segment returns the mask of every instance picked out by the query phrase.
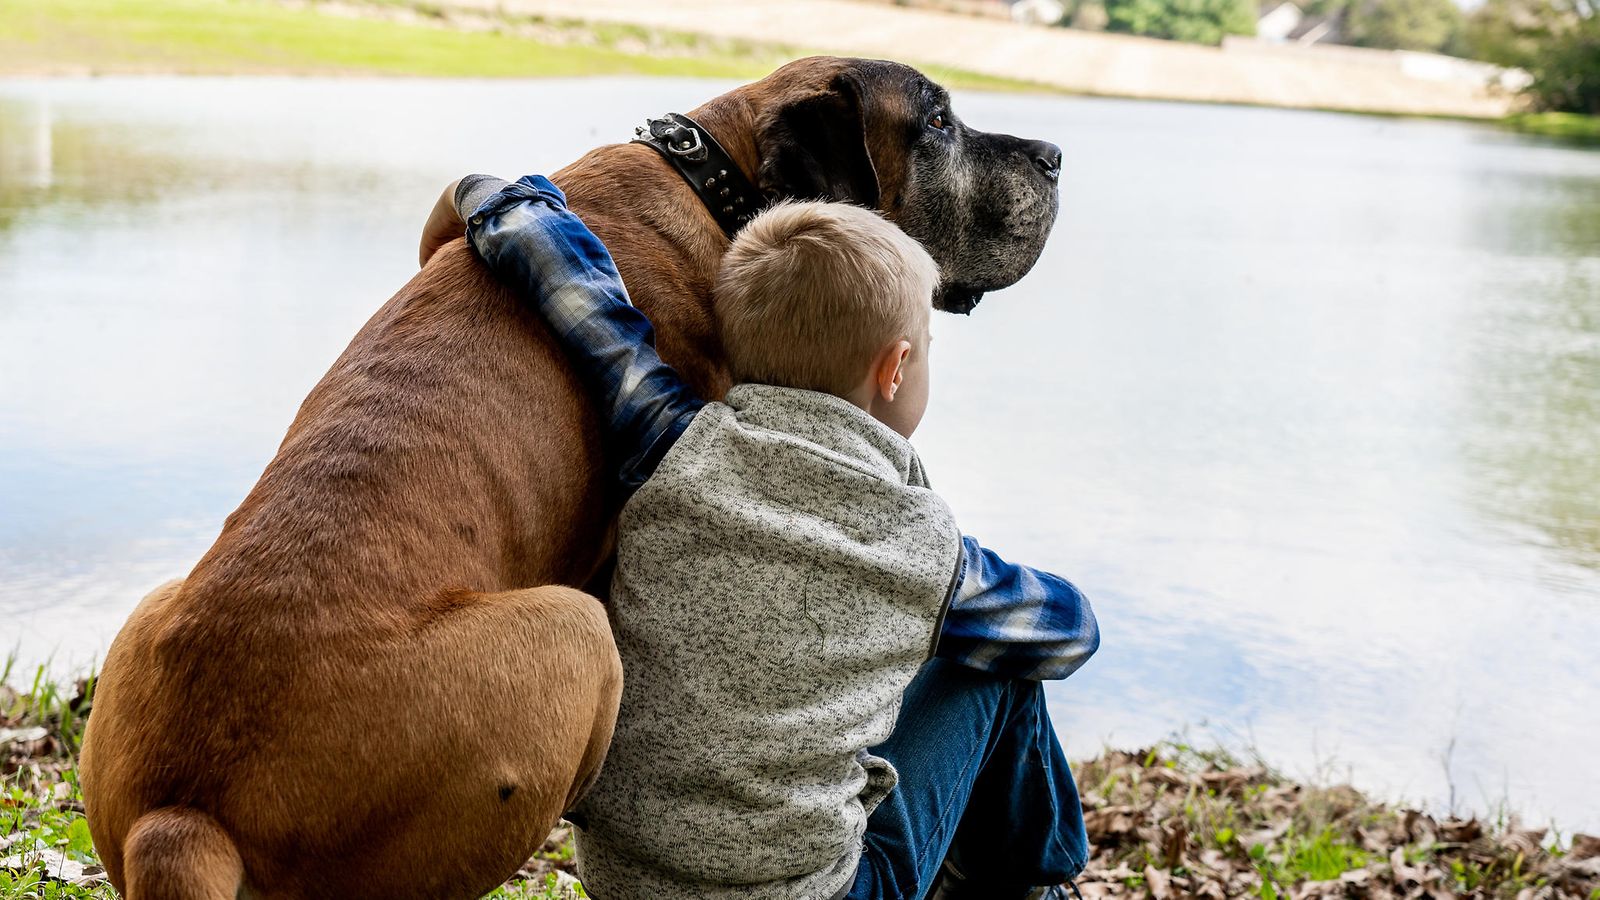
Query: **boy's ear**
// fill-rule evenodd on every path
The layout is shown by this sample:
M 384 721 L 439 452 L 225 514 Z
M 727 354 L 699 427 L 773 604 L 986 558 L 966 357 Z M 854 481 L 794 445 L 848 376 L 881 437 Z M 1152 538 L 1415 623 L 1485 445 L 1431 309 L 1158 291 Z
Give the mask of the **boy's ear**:
M 902 340 L 884 350 L 876 364 L 873 375 L 877 385 L 879 394 L 884 400 L 892 402 L 904 378 L 903 371 L 912 351 L 911 344 Z
M 853 78 L 843 74 L 836 76 L 826 90 L 783 103 L 760 124 L 757 141 L 761 162 L 757 177 L 758 186 L 772 196 L 785 199 L 830 200 L 877 208 L 880 201 L 878 177 L 867 147 L 861 94 Z

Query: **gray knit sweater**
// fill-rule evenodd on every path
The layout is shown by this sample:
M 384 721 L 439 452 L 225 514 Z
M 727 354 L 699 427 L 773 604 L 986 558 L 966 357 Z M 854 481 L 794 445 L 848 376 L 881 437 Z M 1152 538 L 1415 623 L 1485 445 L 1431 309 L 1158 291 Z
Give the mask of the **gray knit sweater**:
M 946 505 L 930 489 L 911 444 L 848 402 L 826 394 L 762 385 L 742 385 L 703 409 L 623 510 L 610 613 L 626 676 L 618 726 L 599 780 L 576 809 L 579 876 L 600 900 L 711 898 L 826 900 L 847 890 L 859 861 L 867 815 L 896 783 L 892 766 L 865 751 L 890 735 L 904 690 L 932 651 L 961 560 L 960 534 Z

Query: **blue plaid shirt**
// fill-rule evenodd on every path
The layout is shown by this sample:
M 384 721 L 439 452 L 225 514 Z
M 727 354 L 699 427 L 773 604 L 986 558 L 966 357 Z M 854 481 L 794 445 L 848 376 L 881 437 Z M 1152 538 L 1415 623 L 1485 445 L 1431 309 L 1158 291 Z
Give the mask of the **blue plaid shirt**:
M 467 215 L 469 242 L 500 279 L 533 299 L 599 400 L 606 441 L 619 460 L 618 478 L 629 493 L 643 483 L 705 404 L 656 353 L 652 323 L 632 305 L 607 248 L 567 207 L 564 194 L 543 176 L 529 176 L 511 184 L 474 175 L 457 194 L 458 204 L 470 205 L 488 189 L 501 188 Z M 1056 575 L 1006 562 L 970 537 L 964 537 L 962 567 L 936 650 L 938 656 L 990 673 L 1038 680 L 1064 678 L 1080 667 L 1099 646 L 1098 626 L 1089 603 L 1075 586 Z

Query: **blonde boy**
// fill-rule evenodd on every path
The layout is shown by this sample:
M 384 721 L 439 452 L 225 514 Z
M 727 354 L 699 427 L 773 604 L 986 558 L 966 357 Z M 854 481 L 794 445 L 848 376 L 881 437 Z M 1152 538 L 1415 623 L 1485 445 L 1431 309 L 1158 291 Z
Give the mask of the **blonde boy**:
M 475 175 L 454 191 L 474 248 L 497 273 L 536 302 L 596 395 L 623 485 L 631 492 L 619 522 L 617 567 L 609 608 L 626 676 L 616 733 L 600 779 L 569 815 L 578 826 L 579 874 L 599 898 L 877 898 L 1054 896 L 1086 861 L 1087 848 L 1075 786 L 1046 712 L 1039 680 L 1067 677 L 1099 646 L 1095 619 L 1083 595 L 1060 577 L 1004 562 L 959 531 L 946 504 L 932 490 L 909 441 L 928 405 L 930 300 L 939 271 L 920 245 L 874 212 L 838 203 L 779 204 L 744 227 L 725 256 L 714 294 L 735 385 L 722 403 L 698 399 L 655 353 L 649 320 L 631 306 L 609 255 L 549 181 L 535 175 L 510 185 Z

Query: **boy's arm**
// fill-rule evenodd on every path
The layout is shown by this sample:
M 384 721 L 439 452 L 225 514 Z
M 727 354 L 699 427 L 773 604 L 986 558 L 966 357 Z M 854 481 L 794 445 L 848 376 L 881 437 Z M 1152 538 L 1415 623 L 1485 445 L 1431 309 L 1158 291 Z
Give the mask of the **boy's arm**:
M 533 300 L 598 400 L 608 448 L 619 461 L 618 478 L 630 490 L 643 483 L 704 403 L 655 351 L 653 327 L 646 316 L 632 306 L 611 257 L 601 241 L 565 206 L 565 196 L 543 176 L 529 176 L 510 184 L 485 176 L 470 176 L 460 182 L 455 192 L 470 244 L 501 280 Z
M 970 537 L 963 537 L 964 573 L 945 619 L 935 655 L 967 666 L 1000 675 L 1037 680 L 1062 679 L 1076 671 L 1099 647 L 1099 630 L 1090 603 L 1074 585 L 1050 573 L 1008 563 Z

